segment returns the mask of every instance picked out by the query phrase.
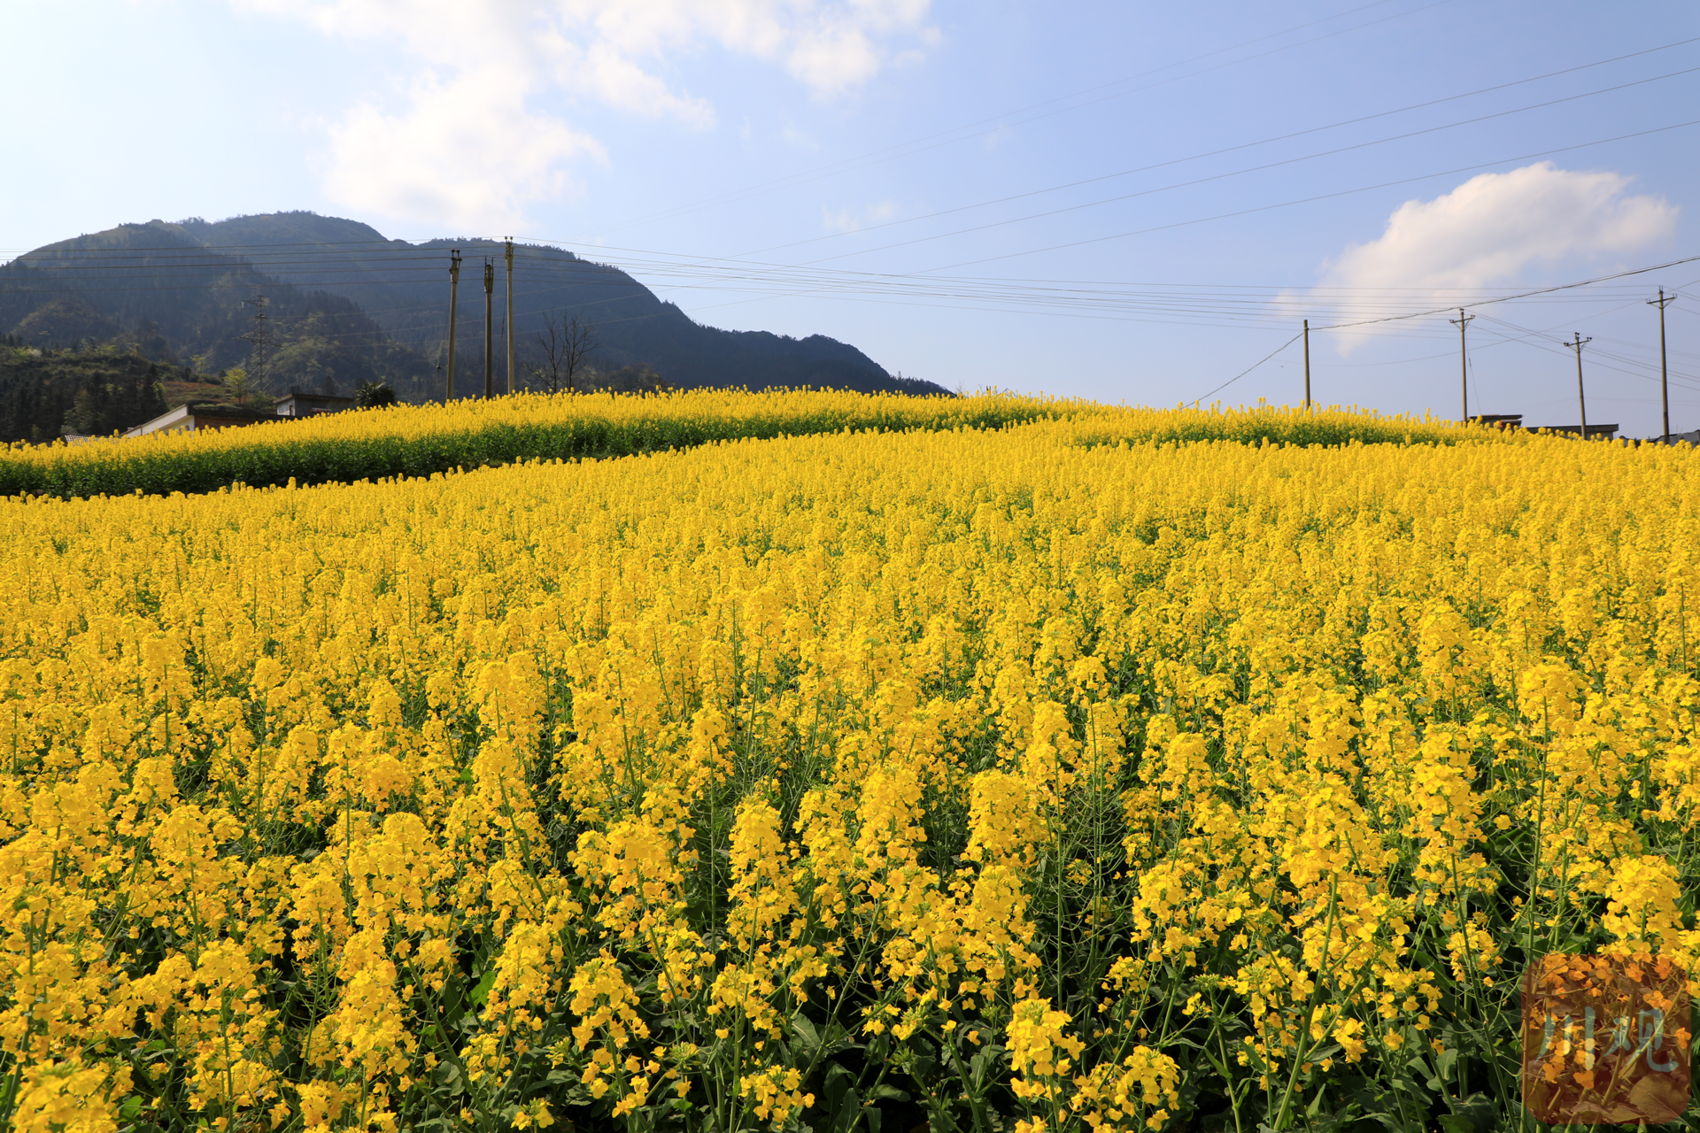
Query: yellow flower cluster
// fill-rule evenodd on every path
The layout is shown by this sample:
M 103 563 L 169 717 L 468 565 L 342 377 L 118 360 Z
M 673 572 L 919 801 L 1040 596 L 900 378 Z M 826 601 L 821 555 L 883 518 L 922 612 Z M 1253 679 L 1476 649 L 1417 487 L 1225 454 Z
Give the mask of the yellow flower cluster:
M 1688 908 L 1700 790 L 1698 620 L 1686 608 L 1700 546 L 1700 460 L 1682 451 L 1455 432 L 1447 445 L 1154 443 L 1162 415 L 1103 409 L 994 430 L 862 433 L 741 442 L 594 464 L 537 463 L 403 482 L 149 498 L 0 501 L 0 890 L 0 1122 L 28 1130 L 525 1128 L 567 1119 L 639 1129 L 855 1128 L 875 1108 L 940 1128 L 1066 1130 L 1270 1125 L 1395 1095 L 1413 1129 L 1491 1098 L 1515 1107 L 1515 970 L 1535 956 L 1622 944 L 1692 968 L 1700 943 Z

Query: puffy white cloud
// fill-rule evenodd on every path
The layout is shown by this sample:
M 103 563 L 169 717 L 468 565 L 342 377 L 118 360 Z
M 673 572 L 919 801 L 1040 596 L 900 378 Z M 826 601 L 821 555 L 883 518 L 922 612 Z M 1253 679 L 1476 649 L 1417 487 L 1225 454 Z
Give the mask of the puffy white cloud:
M 1408 201 L 1392 212 L 1379 239 L 1351 246 L 1325 266 L 1320 286 L 1306 296 L 1284 295 L 1281 306 L 1290 310 L 1329 308 L 1342 320 L 1377 317 L 1396 307 L 1408 309 L 1446 305 L 1480 288 L 1524 284 L 1537 269 L 1594 261 L 1640 250 L 1672 237 L 1679 209 L 1659 196 L 1628 194 L 1632 178 L 1610 171 L 1568 171 L 1543 162 L 1506 172 L 1480 174 L 1446 194 L 1429 201 Z M 1360 335 L 1339 335 L 1342 354 L 1363 341 Z
M 673 117 L 697 127 L 709 127 L 715 123 L 714 109 L 705 100 L 677 94 L 669 89 L 663 81 L 645 70 L 610 44 L 596 42 L 583 54 L 581 63 L 558 65 L 556 69 L 557 82 L 564 87 L 578 87 L 608 104 L 649 117 Z
M 517 227 L 526 204 L 556 197 L 571 184 L 561 168 L 574 158 L 607 156 L 601 146 L 550 109 L 569 99 L 589 99 L 619 110 L 705 129 L 715 125 L 715 110 L 707 100 L 673 88 L 657 71 L 669 57 L 709 45 L 782 66 L 816 97 L 831 98 L 855 89 L 896 60 L 911 61 L 938 37 L 925 23 L 930 0 L 229 0 L 237 7 L 306 22 L 328 36 L 397 45 L 419 68 L 401 87 L 402 109 L 389 111 L 373 99 L 352 108 L 334 128 L 325 171 L 326 190 L 338 201 L 391 215 L 470 227 Z
M 556 198 L 569 191 L 572 183 L 561 165 L 576 157 L 604 158 L 599 142 L 553 117 L 525 112 L 524 95 L 512 75 L 463 72 L 445 83 L 430 73 L 419 78 L 408 92 L 408 111 L 391 116 L 368 102 L 356 106 L 331 128 L 331 142 L 324 172 L 325 191 L 333 199 L 354 208 L 429 223 L 447 224 L 457 232 L 490 235 L 521 230 L 524 202 Z

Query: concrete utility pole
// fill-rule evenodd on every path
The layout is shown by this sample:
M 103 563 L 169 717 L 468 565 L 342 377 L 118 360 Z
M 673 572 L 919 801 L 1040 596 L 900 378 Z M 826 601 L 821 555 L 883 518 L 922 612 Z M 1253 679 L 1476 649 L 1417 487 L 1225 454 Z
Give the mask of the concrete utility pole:
M 1574 349 L 1576 353 L 1579 402 L 1581 421 L 1581 436 L 1585 441 L 1588 437 L 1585 405 L 1585 398 L 1581 357 L 1582 346 L 1591 341 L 1591 337 L 1583 339 L 1578 332 L 1573 332 L 1575 336 L 1574 342 L 1562 342 L 1560 344 Z
M 485 396 L 487 400 L 493 397 L 493 324 L 492 315 L 494 276 L 494 265 L 490 258 L 485 258 L 483 279 L 486 298 L 485 343 Z
M 445 396 L 445 403 L 453 400 L 456 353 L 457 306 L 458 282 L 462 255 L 458 249 L 451 249 L 450 279 L 451 283 L 451 301 L 449 327 L 447 377 Z
M 1468 387 L 1467 382 L 1468 374 L 1466 340 L 1466 324 L 1476 316 L 1466 314 L 1464 309 L 1460 307 L 1458 319 L 1448 321 L 1460 327 L 1461 386 L 1462 392 L 1462 423 L 1469 423 L 1468 407 Z
M 506 272 L 506 318 L 507 394 L 511 396 L 514 392 L 513 300 L 513 272 L 514 250 L 513 240 L 510 236 L 505 242 Z
M 1308 325 L 1308 319 L 1304 319 L 1303 323 L 1304 367 L 1304 405 L 1307 412 L 1311 409 L 1311 385 Z
M 1667 443 L 1671 433 L 1668 404 L 1668 368 L 1666 350 L 1665 319 L 1665 307 L 1677 297 L 1674 295 L 1667 297 L 1661 288 L 1659 292 L 1659 299 L 1647 302 L 1659 308 L 1660 343 L 1661 353 L 1661 394 L 1663 417 L 1663 431 L 1661 442 Z

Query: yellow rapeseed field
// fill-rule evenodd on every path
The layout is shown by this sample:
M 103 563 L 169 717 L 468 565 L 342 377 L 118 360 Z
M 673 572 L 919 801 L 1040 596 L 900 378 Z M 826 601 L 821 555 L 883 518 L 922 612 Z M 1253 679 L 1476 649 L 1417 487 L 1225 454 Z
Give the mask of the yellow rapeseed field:
M 1045 419 L 1111 419 L 1118 435 L 1153 440 L 1279 440 L 1322 444 L 1409 438 L 1452 443 L 1461 431 L 1444 422 L 1352 412 L 1305 413 L 1265 405 L 1250 411 L 1133 409 L 1072 399 L 989 391 L 958 397 L 919 398 L 821 389 L 754 393 L 739 389 L 698 389 L 640 396 L 606 394 L 527 394 L 279 419 L 244 427 L 100 439 L 91 444 L 0 444 L 0 496 L 27 494 L 72 497 L 209 491 L 233 485 L 274 486 L 420 476 L 528 459 L 579 459 L 640 454 L 726 440 L 863 431 L 948 431 L 958 428 L 993 428 Z
M 1700 456 L 1663 449 L 1451 430 L 1450 442 L 1323 446 L 1150 441 L 1150 415 L 1102 411 L 987 431 L 855 433 L 731 443 L 590 464 L 533 463 L 411 481 L 146 498 L 0 500 L 0 879 L 9 911 L 0 948 L 0 1124 L 29 1131 L 662 1129 L 827 1131 L 1343 1128 L 1485 1129 L 1518 1122 L 1517 978 L 1546 953 L 1620 948 L 1693 963 L 1699 623 L 1687 592 L 1700 551 Z

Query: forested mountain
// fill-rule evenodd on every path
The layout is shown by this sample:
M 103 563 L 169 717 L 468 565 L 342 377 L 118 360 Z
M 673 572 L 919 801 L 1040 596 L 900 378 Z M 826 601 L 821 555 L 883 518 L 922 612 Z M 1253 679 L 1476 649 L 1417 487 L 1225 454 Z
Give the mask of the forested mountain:
M 484 322 L 483 261 L 495 261 L 496 387 L 505 390 L 505 349 L 500 345 L 506 298 L 502 244 L 483 240 L 434 240 L 416 245 L 387 239 L 366 224 L 301 211 L 221 220 L 132 224 L 46 246 L 0 267 L 0 331 L 37 347 L 124 339 L 156 362 L 188 362 L 204 373 L 244 364 L 271 388 L 350 389 L 361 381 L 387 380 L 408 401 L 442 398 L 447 360 L 450 247 L 461 249 L 456 394 L 482 393 Z M 575 316 L 594 327 L 601 344 L 592 360 L 598 370 L 655 371 L 668 386 L 805 386 L 943 394 L 938 385 L 893 377 L 854 347 L 823 336 L 795 339 L 762 332 L 732 332 L 701 326 L 622 271 L 557 248 L 516 246 L 514 308 L 516 353 L 522 369 L 541 358 L 536 341 L 547 317 Z
M 244 257 L 206 249 L 181 226 L 158 223 L 125 226 L 41 248 L 0 267 L 0 329 L 37 348 L 67 347 L 121 340 L 140 343 L 142 353 L 156 361 L 191 363 L 201 373 L 250 363 L 253 345 L 243 337 L 260 330 L 270 342 L 268 384 L 278 391 L 291 385 L 350 388 L 361 381 L 385 379 L 423 399 L 429 394 L 432 368 L 421 356 L 395 342 L 351 300 L 281 281 Z

